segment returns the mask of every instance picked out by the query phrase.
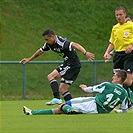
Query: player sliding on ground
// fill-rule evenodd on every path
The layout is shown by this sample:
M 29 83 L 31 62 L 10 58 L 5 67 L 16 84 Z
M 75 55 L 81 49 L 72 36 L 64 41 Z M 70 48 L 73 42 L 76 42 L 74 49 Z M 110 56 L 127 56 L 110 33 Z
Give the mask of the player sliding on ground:
M 116 106 L 120 105 L 121 113 L 127 112 L 128 110 L 128 99 L 127 101 L 128 95 L 126 91 L 122 86 L 127 76 L 127 74 L 125 70 L 117 70 L 114 74 L 112 78 L 112 83 L 106 82 L 104 82 L 98 85 L 88 87 L 85 85 L 84 84 L 80 85 L 81 89 L 82 89 L 86 92 L 92 93 L 93 92 L 98 92 L 98 94 L 94 97 L 82 97 L 74 98 L 60 105 L 56 108 L 52 109 L 32 110 L 31 110 L 25 106 L 23 106 L 23 110 L 26 115 L 33 115 L 52 114 L 64 114 L 62 113 L 69 114 L 77 114 L 84 113 L 82 114 L 97 113 L 110 113 Z M 117 112 L 117 109 L 115 109 L 115 112 Z M 119 114 L 119 111 L 118 112 Z

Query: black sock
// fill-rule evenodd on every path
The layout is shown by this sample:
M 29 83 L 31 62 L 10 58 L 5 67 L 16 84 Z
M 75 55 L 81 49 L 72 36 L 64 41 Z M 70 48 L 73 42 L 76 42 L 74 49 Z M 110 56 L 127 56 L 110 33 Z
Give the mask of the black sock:
M 50 86 L 51 86 L 54 97 L 55 98 L 56 98 L 60 99 L 59 88 L 57 81 L 54 79 L 50 81 Z
M 71 99 L 72 99 L 72 97 L 69 91 L 65 92 L 63 95 L 62 93 L 63 96 L 65 101 L 67 101 Z

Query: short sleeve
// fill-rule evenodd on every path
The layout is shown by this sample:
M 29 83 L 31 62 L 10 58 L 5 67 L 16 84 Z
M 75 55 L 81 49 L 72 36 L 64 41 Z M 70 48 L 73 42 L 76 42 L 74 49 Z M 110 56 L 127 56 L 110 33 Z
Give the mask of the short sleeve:
M 50 50 L 50 46 L 49 48 L 46 42 L 43 46 L 43 47 L 40 48 L 41 51 L 44 52 L 42 51 L 46 51 Z

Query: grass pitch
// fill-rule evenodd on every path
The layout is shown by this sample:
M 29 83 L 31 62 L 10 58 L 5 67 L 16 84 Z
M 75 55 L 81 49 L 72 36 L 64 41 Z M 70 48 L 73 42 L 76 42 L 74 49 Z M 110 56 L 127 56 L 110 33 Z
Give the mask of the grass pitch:
M 109 114 L 91 114 L 71 115 L 67 115 L 63 114 L 59 115 L 40 115 L 28 116 L 23 114 L 22 110 L 22 106 L 25 105 L 30 108 L 33 109 L 52 108 L 57 106 L 53 105 L 55 106 L 49 106 L 45 105 L 46 101 L 44 100 L 25 100 L 21 101 L 1 101 L 0 106 L 0 133 L 132 133 L 133 131 L 133 109 L 128 112 L 129 113 L 123 114 L 117 114 L 113 112 Z

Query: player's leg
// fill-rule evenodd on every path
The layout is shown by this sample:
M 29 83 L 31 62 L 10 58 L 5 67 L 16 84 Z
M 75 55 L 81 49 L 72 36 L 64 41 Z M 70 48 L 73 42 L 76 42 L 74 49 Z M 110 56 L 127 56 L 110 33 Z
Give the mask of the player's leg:
M 124 70 L 126 70 L 128 74 L 127 73 L 127 78 L 125 82 L 125 83 L 133 92 L 133 82 L 132 78 L 133 68 L 133 52 L 132 52 L 126 56 L 124 63 Z
M 133 80 L 133 72 L 132 74 L 132 82 Z
M 57 82 L 57 79 L 60 78 L 60 75 L 57 70 L 54 70 L 54 71 L 50 73 L 47 77 L 50 83 L 51 88 L 53 93 L 54 98 L 50 101 L 46 103 L 48 105 L 61 104 L 62 102 L 61 98 L 60 100 L 59 86 Z
M 69 101 L 66 102 L 66 104 L 70 105 L 76 110 L 79 112 L 81 112 L 85 114 L 94 113 L 98 113 L 97 108 L 96 102 L 95 101 L 95 97 L 77 97 L 79 98 L 74 98 Z
M 133 85 L 132 74 L 131 73 L 127 73 L 127 77 L 124 83 L 127 87 L 129 87 L 133 92 Z
M 74 68 L 68 67 L 70 68 L 66 71 L 65 72 L 62 76 L 61 81 L 59 88 L 60 93 L 61 93 L 64 98 L 65 101 L 67 101 L 73 98 L 72 97 L 72 96 L 68 89 L 71 84 L 76 80 L 80 71 L 80 68 Z
M 32 110 L 25 106 L 23 106 L 23 110 L 24 114 L 29 115 L 45 115 L 60 114 L 65 114 L 63 113 L 68 114 L 81 114 L 81 112 L 79 112 L 69 105 L 65 104 L 61 104 L 63 105 L 59 105 L 57 108 L 51 109 L 46 109 L 36 110 Z
M 132 91 L 133 93 L 133 81 L 132 77 L 133 69 L 133 52 L 129 54 L 128 53 L 126 60 L 125 58 L 124 66 L 124 70 L 128 71 L 127 72 L 127 77 L 124 83 L 124 87 L 127 91 L 128 93 L 129 98 L 128 107 L 129 109 L 132 108 L 132 103 L 131 99 L 132 99 L 130 94 L 131 92 Z M 130 91 L 127 90 L 132 90 Z
M 59 108 L 61 107 L 59 107 L 52 109 L 46 109 L 36 110 L 32 110 L 25 106 L 23 106 L 23 110 L 24 114 L 29 115 L 45 115 L 52 114 L 50 115 L 55 114 L 60 114 L 64 112 Z
M 55 99 L 53 99 L 49 102 L 45 103 L 48 105 L 52 105 L 58 103 L 58 104 L 62 103 L 62 99 L 61 101 L 59 93 L 59 88 L 58 84 L 56 80 L 57 79 L 65 75 L 70 68 L 70 66 L 67 66 L 63 64 L 62 63 L 59 67 L 58 65 L 58 68 L 48 75 L 48 79 L 50 82 L 51 87 L 53 92 L 54 98 Z
M 59 90 L 62 95 L 63 96 L 65 101 L 67 101 L 71 99 L 72 99 L 71 93 L 68 91 L 68 89 L 70 85 L 65 83 L 66 82 L 62 79 L 61 83 L 60 84 Z
M 133 108 L 133 92 L 129 89 L 131 88 L 127 88 L 128 96 L 128 107 L 129 109 Z
M 82 114 L 82 112 L 80 112 L 71 106 L 66 103 L 64 105 L 63 103 L 60 107 L 60 110 L 64 111 L 63 112 L 63 113 L 68 114 Z M 68 100 L 67 102 L 69 102 Z
M 132 74 L 131 73 L 129 74 L 128 72 L 126 80 L 124 83 L 124 86 L 123 87 L 127 90 L 128 94 L 128 109 L 131 109 L 133 106 L 133 85 Z

